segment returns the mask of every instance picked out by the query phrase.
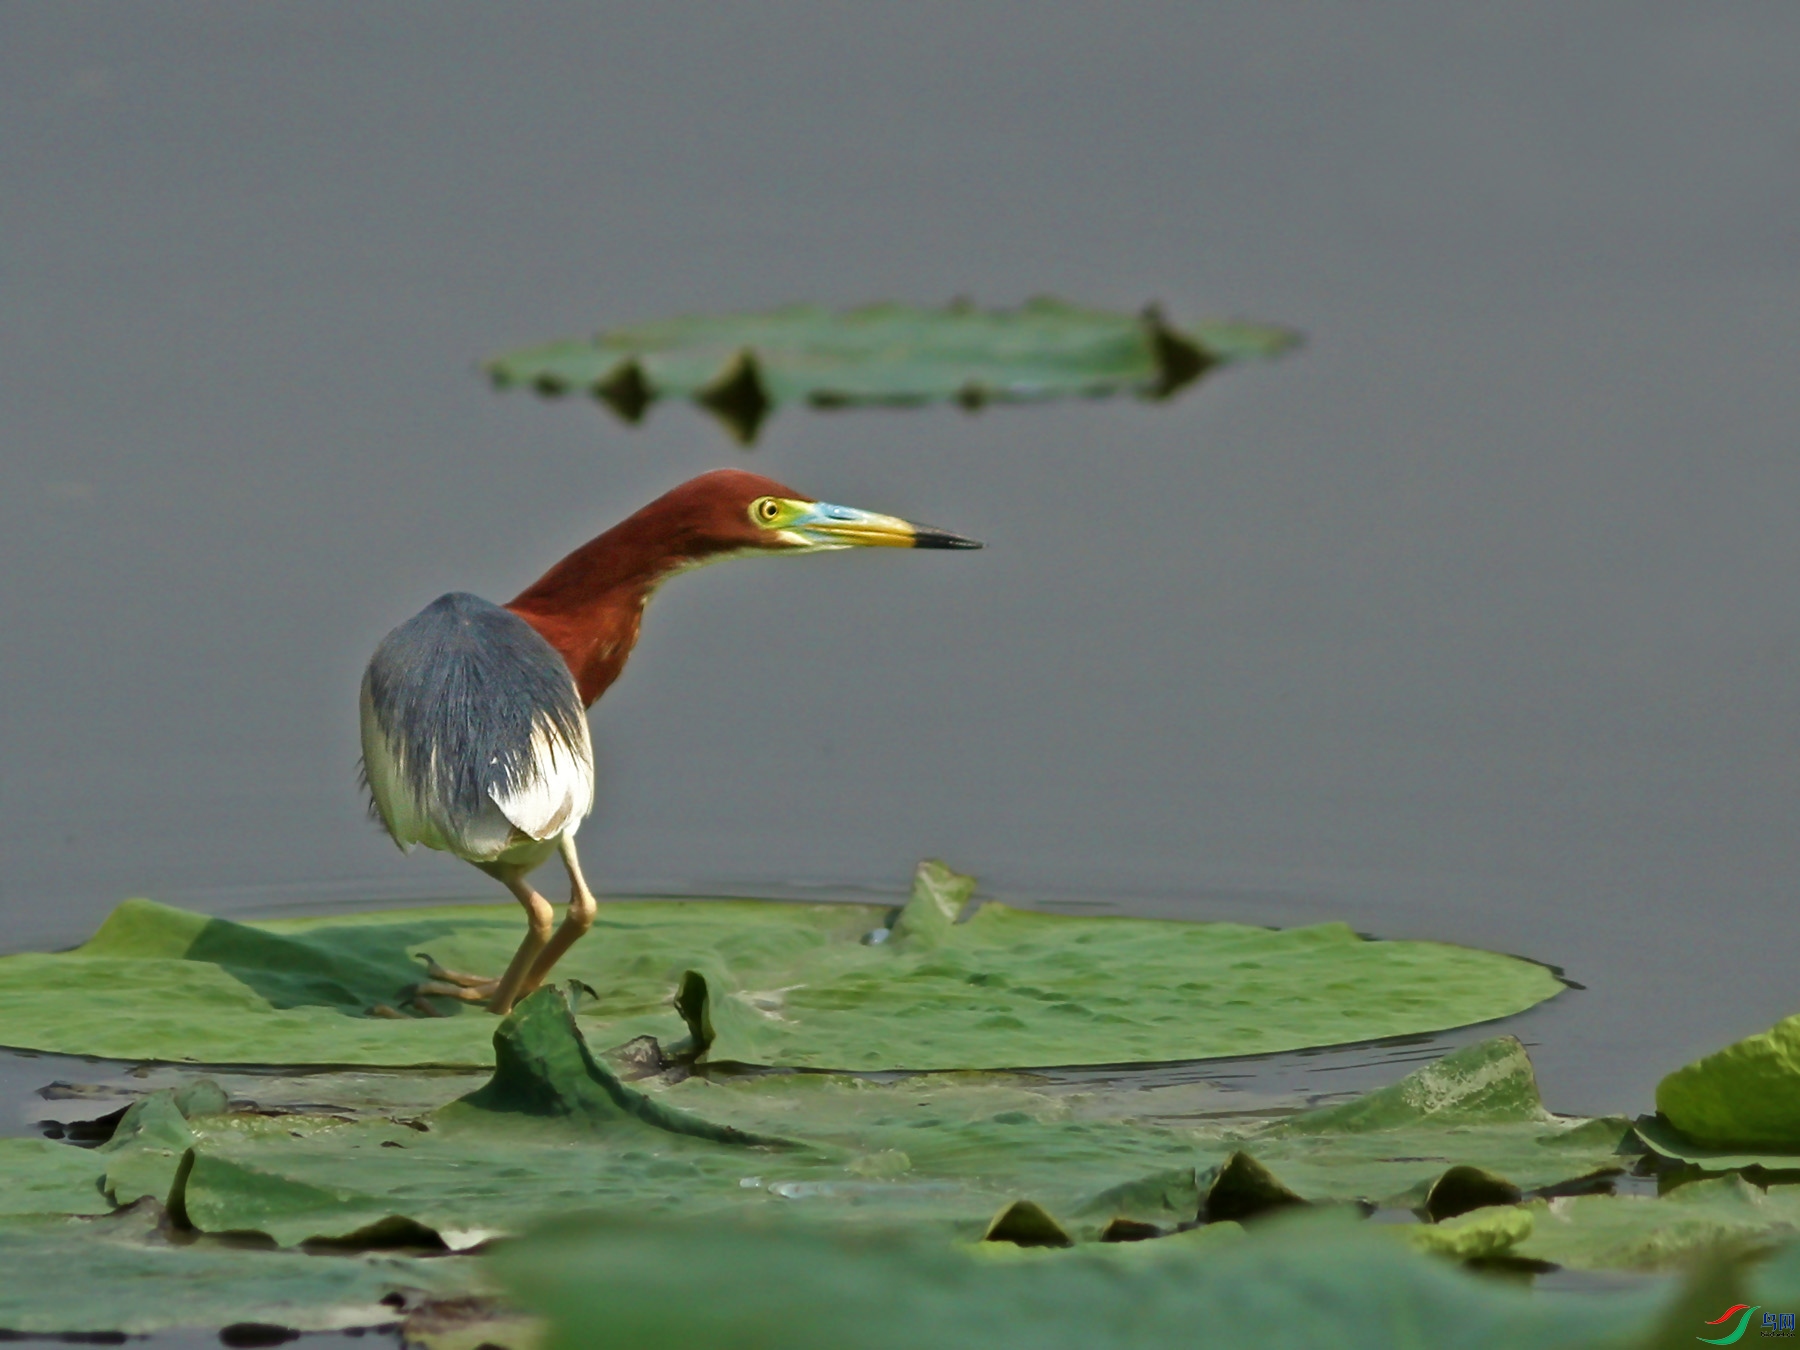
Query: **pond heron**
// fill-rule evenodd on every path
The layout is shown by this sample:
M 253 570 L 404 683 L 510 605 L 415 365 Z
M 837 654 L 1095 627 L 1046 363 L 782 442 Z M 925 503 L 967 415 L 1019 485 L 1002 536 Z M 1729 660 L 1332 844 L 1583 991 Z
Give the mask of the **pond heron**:
M 807 499 L 766 477 L 722 469 L 684 483 L 569 555 L 504 607 L 462 592 L 444 595 L 387 635 L 370 661 L 361 688 L 362 770 L 373 814 L 404 851 L 419 843 L 461 857 L 503 884 L 527 911 L 528 932 L 502 976 L 490 979 L 447 970 L 428 960 L 428 977 L 413 993 L 479 1002 L 502 1014 L 537 986 L 593 922 L 597 903 L 583 877 L 573 837 L 594 803 L 594 766 L 585 712 L 619 676 L 637 638 L 644 607 L 658 585 L 672 575 L 718 559 L 875 546 L 939 549 L 980 548 L 976 541 L 888 516 Z M 560 854 L 572 886 L 565 918 L 554 930 L 551 906 L 525 879 L 554 853 Z

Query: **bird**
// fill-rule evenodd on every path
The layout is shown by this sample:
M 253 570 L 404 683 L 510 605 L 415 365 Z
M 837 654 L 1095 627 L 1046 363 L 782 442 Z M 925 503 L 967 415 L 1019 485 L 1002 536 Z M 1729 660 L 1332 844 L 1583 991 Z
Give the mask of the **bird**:
M 427 977 L 410 992 L 415 1008 L 431 1014 L 430 995 L 480 1004 L 501 1015 L 542 983 L 556 963 L 591 928 L 598 904 L 582 873 L 574 835 L 593 807 L 595 770 L 586 710 L 618 679 L 634 647 L 647 602 L 665 580 L 699 566 L 728 558 L 822 552 L 861 547 L 973 549 L 983 545 L 960 535 L 893 517 L 807 498 L 780 483 L 747 471 L 722 468 L 684 482 L 566 556 L 504 606 L 461 592 L 446 594 L 388 633 L 375 650 L 360 685 L 362 776 L 371 815 L 405 853 L 418 844 L 462 858 L 504 886 L 526 911 L 527 933 L 501 976 L 490 978 L 450 970 L 425 957 Z M 571 885 L 563 922 L 526 878 L 557 853 Z

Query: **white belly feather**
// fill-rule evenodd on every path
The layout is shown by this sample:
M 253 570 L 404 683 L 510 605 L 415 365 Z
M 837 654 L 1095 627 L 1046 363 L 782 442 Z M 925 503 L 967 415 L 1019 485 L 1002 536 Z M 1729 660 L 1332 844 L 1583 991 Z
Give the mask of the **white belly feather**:
M 594 767 L 590 735 L 572 677 L 553 650 L 516 617 L 473 597 L 449 595 L 385 639 L 363 680 L 361 696 L 363 771 L 374 812 L 403 851 L 418 843 L 477 863 L 538 850 L 530 846 L 573 832 L 594 806 Z

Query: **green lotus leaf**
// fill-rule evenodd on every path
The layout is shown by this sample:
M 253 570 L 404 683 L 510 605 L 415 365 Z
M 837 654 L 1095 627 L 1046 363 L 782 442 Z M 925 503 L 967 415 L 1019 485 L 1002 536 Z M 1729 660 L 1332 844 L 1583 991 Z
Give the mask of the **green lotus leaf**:
M 1260 1121 L 1243 1117 L 1226 1102 L 1194 1096 L 1186 1086 L 1060 1095 L 1026 1077 L 935 1075 L 888 1084 L 824 1075 L 723 1079 L 689 1078 L 658 1093 L 711 1120 L 841 1148 L 860 1156 L 904 1156 L 914 1180 L 981 1174 L 1007 1182 L 1001 1199 L 1031 1196 L 1064 1218 L 1082 1221 L 1077 1235 L 1092 1238 L 1114 1218 L 1165 1227 L 1202 1219 L 1214 1208 L 1208 1197 L 1223 1176 L 1228 1197 L 1239 1180 L 1255 1178 L 1244 1194 L 1427 1209 L 1434 1189 L 1474 1172 L 1519 1190 L 1598 1185 L 1632 1165 L 1630 1126 L 1623 1118 L 1561 1118 L 1543 1110 L 1528 1057 L 1515 1038 L 1504 1037 L 1460 1049 L 1393 1084 L 1335 1108 Z M 1450 1185 L 1440 1201 L 1445 1214 L 1475 1200 L 1468 1186 Z M 1387 1127 L 1344 1133 L 1334 1123 L 1377 1120 Z M 1139 1171 L 1126 1170 L 1145 1156 L 1170 1160 Z M 1248 1204 L 1245 1213 L 1277 1207 L 1273 1201 Z
M 1687 1264 L 1695 1258 L 1718 1250 L 1765 1248 L 1800 1237 L 1800 1186 L 1774 1186 L 1765 1191 L 1735 1175 L 1685 1184 L 1663 1196 L 1591 1195 L 1532 1201 L 1526 1206 L 1535 1219 L 1531 1235 L 1514 1248 L 1515 1255 L 1577 1269 L 1657 1269 Z
M 1307 1201 L 1275 1176 L 1263 1163 L 1244 1151 L 1233 1151 L 1225 1160 L 1195 1177 L 1202 1196 L 1198 1219 L 1207 1223 L 1226 1221 L 1242 1222 L 1283 1209 L 1305 1205 Z
M 1459 1168 L 1474 1168 L 1522 1191 L 1605 1188 L 1607 1179 L 1623 1172 L 1632 1159 L 1618 1155 L 1616 1141 L 1624 1132 L 1623 1122 L 1607 1121 L 1606 1132 L 1612 1139 L 1561 1133 L 1528 1133 L 1514 1127 L 1402 1130 L 1389 1135 L 1327 1140 L 1248 1140 L 1242 1145 L 1287 1186 L 1310 1201 L 1359 1202 L 1386 1208 L 1407 1208 L 1429 1213 L 1432 1190 L 1448 1174 Z
M 773 1224 L 674 1224 L 607 1216 L 561 1219 L 492 1254 L 492 1266 L 520 1303 L 550 1317 L 549 1350 L 610 1346 L 730 1345 L 750 1350 L 973 1348 L 984 1350 L 1212 1345 L 1307 1350 L 1320 1346 L 1388 1350 L 1456 1345 L 1467 1350 L 1578 1347 L 1649 1330 L 1658 1308 L 1657 1293 L 1634 1291 L 1587 1297 L 1547 1294 L 1477 1277 L 1334 1223 L 1317 1232 L 1282 1224 L 1237 1242 L 1186 1249 L 1170 1239 L 1127 1246 L 1163 1250 L 1124 1260 L 1120 1248 L 1081 1247 L 996 1260 L 978 1258 L 917 1238 L 877 1233 L 827 1233 Z M 705 1270 L 704 1297 L 695 1297 L 695 1270 Z
M 1621 1118 L 1571 1118 L 1552 1115 L 1542 1105 L 1529 1057 L 1516 1038 L 1505 1036 L 1463 1047 L 1389 1085 L 1342 1104 L 1291 1116 L 1241 1136 L 1242 1145 L 1307 1199 L 1350 1200 L 1433 1211 L 1432 1196 L 1439 1195 L 1436 1212 L 1445 1216 L 1500 1199 L 1503 1189 L 1535 1190 L 1618 1173 L 1631 1165 L 1634 1146 L 1629 1122 Z
M 572 1009 L 573 998 L 556 989 L 540 989 L 524 1000 L 494 1031 L 496 1070 L 488 1084 L 434 1113 L 433 1118 L 440 1125 L 467 1128 L 519 1116 L 574 1125 L 588 1131 L 613 1131 L 626 1126 L 725 1144 L 784 1146 L 784 1141 L 719 1125 L 671 1106 L 625 1084 L 593 1056 L 577 1025 Z
M 123 1207 L 149 1195 L 160 1203 L 167 1197 L 183 1159 L 198 1138 L 188 1123 L 187 1115 L 222 1114 L 229 1105 L 224 1093 L 208 1079 L 178 1088 L 159 1090 L 130 1105 L 116 1126 L 112 1138 L 96 1150 L 96 1155 L 105 1165 L 103 1187 L 115 1203 Z
M 402 1118 L 423 1115 L 461 1097 L 490 1080 L 492 1069 L 475 1067 L 439 1068 L 410 1066 L 403 1069 L 362 1068 L 290 1070 L 253 1066 L 209 1067 L 200 1081 L 227 1099 L 216 1109 L 194 1110 L 194 1114 L 220 1114 L 229 1109 L 251 1109 L 270 1114 L 327 1114 L 350 1118 Z M 124 1118 L 130 1106 L 170 1089 L 179 1112 L 184 1099 L 192 1109 L 197 1103 L 185 1090 L 196 1081 L 194 1065 L 117 1061 L 111 1063 L 91 1062 L 80 1084 L 60 1083 L 48 1095 L 51 1104 L 32 1110 L 41 1125 L 78 1140 L 122 1139 L 131 1135 Z
M 1159 1227 L 1195 1223 L 1202 1212 L 1207 1197 L 1207 1187 L 1194 1167 L 1190 1166 L 1156 1173 L 1106 1188 L 1084 1201 L 1075 1211 L 1076 1216 L 1098 1220 L 1109 1228 L 1121 1221 Z
M 951 1074 L 878 1081 L 845 1075 L 769 1074 L 624 1085 L 587 1051 L 561 993 L 540 990 L 499 1027 L 500 1063 L 490 1084 L 424 1118 L 409 1122 L 253 1114 L 197 1117 L 185 1123 L 195 1139 L 167 1202 L 201 1232 L 260 1232 L 284 1245 L 325 1240 L 354 1245 L 410 1238 L 459 1250 L 558 1210 L 586 1204 L 690 1218 L 753 1214 L 840 1225 L 909 1225 L 973 1239 L 1000 1213 L 1049 1214 L 1077 1241 L 1168 1231 L 1178 1225 L 1255 1218 L 1304 1202 L 1404 1195 L 1416 1204 L 1455 1163 L 1550 1182 L 1590 1174 L 1613 1158 L 1623 1122 L 1590 1132 L 1572 1122 L 1426 1125 L 1348 1136 L 1267 1134 L 1246 1146 L 1237 1114 L 1176 1116 L 1183 1088 L 1069 1095 L 1023 1077 Z M 140 1152 L 166 1167 L 161 1141 L 138 1138 L 121 1146 L 116 1169 Z
M 103 1162 L 90 1151 L 42 1138 L 0 1138 L 0 1217 L 31 1215 L 91 1215 L 107 1213 L 113 1208 L 103 1191 Z
M 1553 1119 L 1543 1106 L 1529 1057 L 1516 1037 L 1495 1038 L 1464 1047 L 1413 1071 L 1397 1082 L 1347 1102 L 1294 1116 L 1282 1122 L 1281 1131 L 1293 1134 L 1355 1134 L 1421 1125 L 1548 1123 Z
M 1136 315 L 1088 309 L 1045 297 L 1001 312 L 956 305 L 938 310 L 884 303 L 838 312 L 804 305 L 751 314 L 683 317 L 534 346 L 498 357 L 485 367 L 497 387 L 528 386 L 549 397 L 585 392 L 634 424 L 659 397 L 689 398 L 716 414 L 739 440 L 748 445 L 773 407 L 802 401 L 817 407 L 902 406 L 955 400 L 965 406 L 1126 393 L 1165 398 L 1220 364 L 1279 355 L 1299 342 L 1292 330 L 1249 322 L 1208 323 L 1186 330 L 1171 327 L 1154 307 Z
M 1534 1215 L 1527 1209 L 1506 1205 L 1502 1207 L 1477 1209 L 1445 1221 L 1426 1224 L 1383 1226 L 1416 1251 L 1460 1261 L 1487 1261 L 1514 1255 L 1519 1245 L 1531 1236 L 1535 1226 Z
M 1146 1297 L 1161 1279 L 1185 1287 L 1247 1250 L 1290 1282 L 1315 1278 L 1293 1263 L 1336 1230 L 1285 1221 L 1303 1202 L 1367 1199 L 1429 1208 L 1451 1190 L 1472 1204 L 1498 1187 L 1558 1184 L 1619 1165 L 1623 1120 L 1567 1121 L 1544 1112 L 1523 1049 L 1508 1037 L 1464 1048 L 1352 1103 L 1277 1120 L 1249 1121 L 1188 1085 L 1086 1089 L 1022 1074 L 854 1075 L 734 1072 L 623 1083 L 584 1045 L 571 991 L 544 990 L 495 1027 L 496 1067 L 488 1083 L 419 1119 L 218 1111 L 227 1094 L 209 1082 L 181 1084 L 142 1099 L 102 1151 L 20 1140 L 14 1169 L 46 1188 L 31 1207 L 97 1208 L 99 1176 L 165 1166 L 183 1145 L 166 1196 L 170 1213 L 201 1234 L 259 1234 L 321 1252 L 402 1246 L 463 1250 L 579 1206 L 656 1221 L 633 1231 L 688 1234 L 687 1279 L 704 1270 L 705 1301 L 735 1299 L 735 1258 L 709 1245 L 732 1233 L 853 1250 L 897 1242 L 901 1264 L 888 1275 L 912 1287 L 911 1250 L 935 1264 L 949 1256 L 1004 1283 L 1013 1265 L 1049 1262 L 1083 1288 L 1104 1268 Z M 1800 1186 L 1763 1191 L 1735 1179 L 1681 1187 L 1665 1198 L 1585 1196 L 1479 1209 L 1436 1225 L 1379 1225 L 1351 1244 L 1358 1251 L 1409 1246 L 1457 1261 L 1516 1257 L 1588 1268 L 1662 1268 L 1724 1243 L 1768 1245 L 1800 1231 Z M 974 1260 L 951 1249 L 986 1232 L 1013 1257 Z M 1441 1326 L 1419 1323 L 1417 1344 L 1443 1344 Z M 1364 1271 L 1367 1280 L 1413 1279 L 1392 1265 Z M 1014 1248 L 1018 1241 L 1072 1243 L 1065 1251 Z M 456 1261 L 433 1267 L 467 1283 Z M 1552 1344 L 1521 1325 L 1522 1344 Z M 1357 1211 L 1336 1206 L 1337 1228 Z
M 1659 1113 L 1694 1144 L 1726 1152 L 1800 1151 L 1800 1016 L 1793 1016 L 1767 1030 L 1711 1054 L 1666 1076 L 1657 1087 L 1656 1102 Z
M 887 1084 L 818 1075 L 770 1075 L 722 1084 L 715 1093 L 646 1093 L 620 1082 L 587 1051 L 561 993 L 540 990 L 499 1026 L 500 1063 L 489 1085 L 413 1122 L 254 1115 L 200 1117 L 186 1123 L 196 1139 L 168 1197 L 170 1209 L 203 1232 L 257 1232 L 286 1245 L 323 1240 L 354 1244 L 391 1238 L 401 1225 L 414 1237 L 460 1249 L 570 1205 L 602 1203 L 641 1212 L 701 1215 L 774 1208 L 819 1221 L 903 1221 L 977 1232 L 999 1206 L 1029 1189 L 1062 1203 L 1133 1167 L 1164 1166 L 1197 1153 L 1191 1132 L 1167 1127 L 1130 1128 L 1068 1117 L 1040 1095 L 959 1081 Z M 688 1104 L 719 1105 L 742 1089 L 773 1124 L 804 1126 L 811 1136 L 800 1146 L 704 1116 Z M 160 1151 L 160 1142 L 137 1139 L 122 1145 L 121 1156 Z M 791 1109 L 765 1109 L 776 1095 Z
M 154 1216 L 129 1211 L 100 1219 L 0 1219 L 0 1329 L 13 1334 L 51 1336 L 143 1335 L 175 1328 L 244 1325 L 307 1331 L 391 1325 L 402 1317 L 396 1308 L 426 1295 L 463 1296 L 485 1292 L 489 1285 L 468 1259 L 419 1260 L 385 1254 L 334 1256 L 249 1250 L 205 1241 L 174 1244 L 156 1237 Z
M 1423 1199 L 1422 1210 L 1433 1223 L 1441 1223 L 1483 1208 L 1517 1205 L 1523 1198 L 1522 1189 L 1508 1179 L 1484 1168 L 1461 1163 L 1443 1173 L 1431 1185 Z
M 918 866 L 912 895 L 894 920 L 890 940 L 899 945 L 920 950 L 941 945 L 955 939 L 954 926 L 974 891 L 975 879 L 956 873 L 937 860 L 927 860 Z
M 1110 1238 L 1067 1246 L 1029 1245 L 987 1241 L 951 1244 L 953 1249 L 987 1261 L 1012 1262 L 1049 1259 L 1055 1261 L 1069 1254 L 1086 1263 L 1097 1260 L 1135 1265 L 1190 1262 L 1196 1255 L 1233 1246 L 1245 1239 L 1247 1229 L 1237 1222 L 1224 1221 L 1170 1232 L 1151 1240 L 1135 1238 Z
M 1006 1206 L 990 1222 L 982 1237 L 983 1242 L 1007 1243 L 1021 1247 L 1045 1247 L 1066 1248 L 1074 1246 L 1074 1241 L 1060 1223 L 1037 1203 L 1030 1200 L 1017 1200 Z
M 926 868 L 897 935 L 882 943 L 863 941 L 886 926 L 890 911 L 877 906 L 746 901 L 625 901 L 603 905 L 593 930 L 558 969 L 599 992 L 578 1014 L 593 1045 L 616 1045 L 647 1034 L 667 1045 L 702 1042 L 709 1060 L 813 1069 L 916 1070 L 1174 1060 L 1263 1053 L 1429 1031 L 1508 1016 L 1555 995 L 1563 987 L 1551 970 L 1529 961 L 1440 943 L 1366 940 L 1339 923 L 1276 931 L 1244 925 L 1034 913 L 988 902 L 963 923 L 942 922 L 963 882 Z M 19 1048 L 130 1059 L 219 1064 L 484 1066 L 492 1063 L 493 1018 L 477 1007 L 439 1002 L 440 1017 L 371 1016 L 405 1001 L 428 956 L 461 969 L 502 969 L 523 930 L 517 906 L 456 906 L 238 924 L 135 899 L 121 905 L 87 944 L 66 953 L 0 956 L 0 1036 Z M 684 1009 L 705 1024 L 698 1033 L 684 1023 L 673 998 L 685 981 Z
M 1752 1151 L 1712 1148 L 1697 1144 L 1659 1115 L 1640 1117 L 1634 1124 L 1634 1135 L 1649 1151 L 1668 1162 L 1705 1172 L 1743 1172 L 1759 1185 L 1766 1175 L 1790 1182 L 1800 1176 L 1800 1151 Z

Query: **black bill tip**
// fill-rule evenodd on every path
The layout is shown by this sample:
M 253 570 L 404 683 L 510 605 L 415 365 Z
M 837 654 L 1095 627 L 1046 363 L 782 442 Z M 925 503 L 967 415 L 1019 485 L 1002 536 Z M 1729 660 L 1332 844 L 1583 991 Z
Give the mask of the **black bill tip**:
M 913 547 L 921 549 L 979 549 L 985 546 L 982 543 L 950 532 L 928 527 L 917 527 L 914 532 Z

